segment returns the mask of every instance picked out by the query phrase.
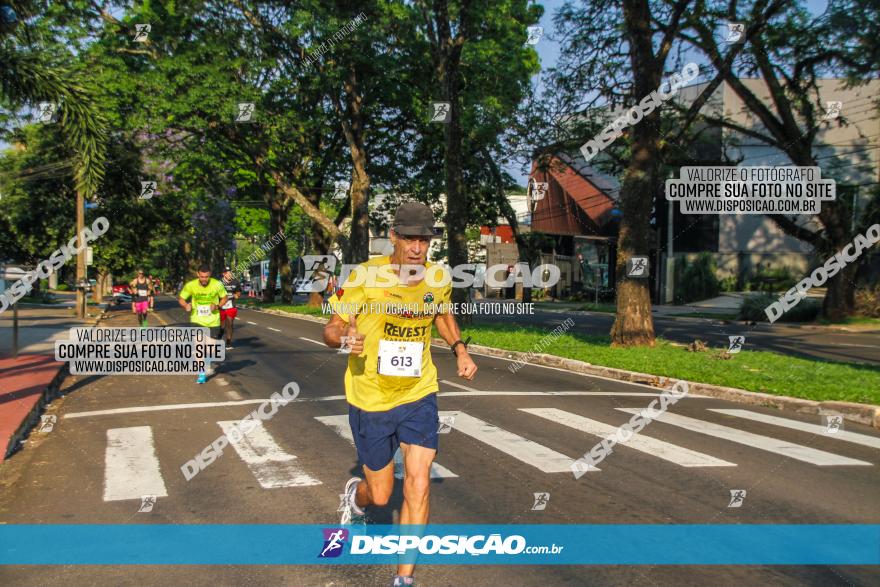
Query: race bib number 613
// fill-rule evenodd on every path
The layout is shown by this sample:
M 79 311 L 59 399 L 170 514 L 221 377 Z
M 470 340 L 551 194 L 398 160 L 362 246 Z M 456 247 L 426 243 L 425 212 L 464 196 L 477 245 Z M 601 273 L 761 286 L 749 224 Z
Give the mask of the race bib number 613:
M 414 342 L 379 340 L 378 369 L 379 374 L 389 376 L 420 377 L 421 373 L 423 346 L 423 342 Z

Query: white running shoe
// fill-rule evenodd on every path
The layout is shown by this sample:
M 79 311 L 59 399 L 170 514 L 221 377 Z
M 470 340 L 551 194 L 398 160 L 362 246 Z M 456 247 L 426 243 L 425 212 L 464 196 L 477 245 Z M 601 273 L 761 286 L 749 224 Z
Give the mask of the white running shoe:
M 344 492 L 344 501 L 342 514 L 340 523 L 343 525 L 356 524 L 366 524 L 365 512 L 355 504 L 355 497 L 358 485 L 362 480 L 354 476 L 346 484 Z

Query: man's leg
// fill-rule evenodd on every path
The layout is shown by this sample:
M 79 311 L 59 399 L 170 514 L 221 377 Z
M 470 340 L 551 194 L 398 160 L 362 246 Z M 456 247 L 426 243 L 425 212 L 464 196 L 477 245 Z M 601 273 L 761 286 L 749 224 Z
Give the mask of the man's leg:
M 227 345 L 231 345 L 232 341 L 233 333 L 233 322 L 234 318 L 231 316 L 227 316 L 224 321 L 224 328 L 226 341 Z
M 393 490 L 394 480 L 394 463 L 392 459 L 385 467 L 378 471 L 372 471 L 365 464 L 363 467 L 365 477 L 365 481 L 358 484 L 355 500 L 356 505 L 361 508 L 371 505 L 382 507 L 387 505 L 388 501 Z
M 209 328 L 209 334 L 207 342 L 207 345 L 211 345 L 222 340 L 222 327 L 220 326 Z M 213 364 L 214 360 L 212 359 L 206 359 L 205 364 L 205 374 L 208 378 L 213 375 L 215 371 Z
M 401 442 L 400 447 L 403 454 L 405 477 L 403 486 L 404 499 L 400 513 L 400 524 L 423 525 L 428 523 L 429 513 L 430 470 L 437 451 L 433 449 Z M 412 576 L 415 564 L 400 564 L 396 573 L 401 576 Z

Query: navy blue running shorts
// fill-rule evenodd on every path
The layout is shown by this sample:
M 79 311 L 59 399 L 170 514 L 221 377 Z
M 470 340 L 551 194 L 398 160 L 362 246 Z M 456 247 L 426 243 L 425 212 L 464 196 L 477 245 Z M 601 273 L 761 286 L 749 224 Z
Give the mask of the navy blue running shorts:
M 366 411 L 349 404 L 349 421 L 360 462 L 373 471 L 381 470 L 390 463 L 401 442 L 437 450 L 439 445 L 438 432 L 439 423 L 436 393 L 432 393 L 416 401 L 401 405 L 387 411 L 377 412 Z

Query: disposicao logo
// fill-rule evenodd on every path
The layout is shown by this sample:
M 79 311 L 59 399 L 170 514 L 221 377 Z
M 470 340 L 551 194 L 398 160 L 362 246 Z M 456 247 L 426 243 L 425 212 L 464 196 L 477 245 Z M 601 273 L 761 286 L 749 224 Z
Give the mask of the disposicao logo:
M 348 530 L 340 528 L 323 528 L 324 539 L 323 548 L 319 555 L 319 558 L 332 558 L 339 557 L 344 550 L 344 545 L 348 538 L 349 534 Z

